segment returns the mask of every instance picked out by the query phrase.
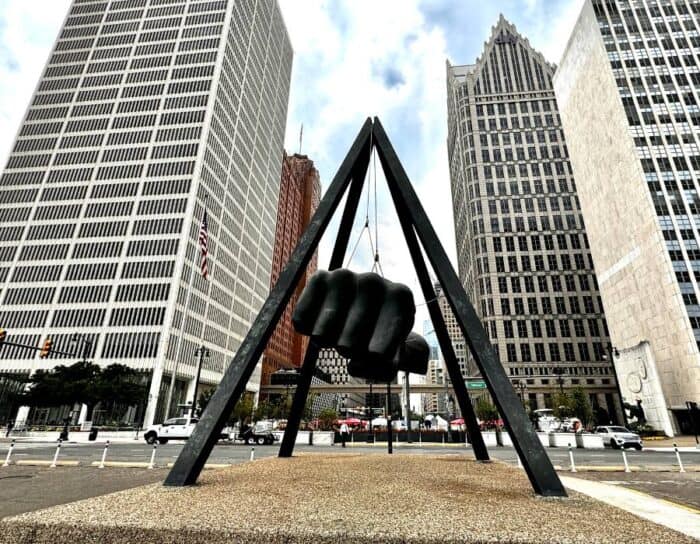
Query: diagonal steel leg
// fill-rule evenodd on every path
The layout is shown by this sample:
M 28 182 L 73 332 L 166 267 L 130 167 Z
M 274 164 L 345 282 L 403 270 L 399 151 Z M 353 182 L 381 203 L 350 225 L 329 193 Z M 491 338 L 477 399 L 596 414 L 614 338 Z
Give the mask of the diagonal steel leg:
M 566 492 L 531 424 L 500 362 L 498 357 L 445 252 L 379 120 L 374 118 L 373 139 L 388 183 L 405 206 L 429 260 L 443 288 L 447 299 L 494 400 L 506 424 L 516 450 L 522 461 L 535 493 L 547 496 L 566 496 Z
M 322 200 L 302 237 L 235 356 L 193 432 L 164 482 L 167 486 L 181 486 L 194 484 L 219 437 L 222 429 L 234 406 L 240 397 L 278 321 L 318 245 L 323 234 L 347 188 L 359 157 L 369 148 L 373 122 L 368 118 L 364 124 Z
M 315 367 L 320 349 L 312 339 L 308 345 L 300 372 L 288 419 L 279 452 L 279 457 L 291 457 L 293 452 L 304 408 L 308 395 Z M 358 158 L 357 166 L 353 170 L 353 179 L 349 192 L 329 266 L 329 271 L 342 267 L 353 223 L 361 195 L 371 150 L 368 143 L 367 147 Z
M 390 185 L 390 191 L 404 235 L 419 281 L 430 316 L 460 408 L 464 418 L 476 459 L 482 461 L 489 461 L 489 455 L 482 436 L 477 419 L 472 406 L 444 320 L 424 259 L 411 222 L 409 218 L 409 214 L 396 192 L 395 188 Z

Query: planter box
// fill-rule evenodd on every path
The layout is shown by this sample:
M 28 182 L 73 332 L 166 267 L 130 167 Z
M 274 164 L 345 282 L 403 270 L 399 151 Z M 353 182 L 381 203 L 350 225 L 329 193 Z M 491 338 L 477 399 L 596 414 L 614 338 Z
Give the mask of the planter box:
M 482 432 L 482 436 L 485 444 L 488 447 L 494 447 L 498 445 L 496 433 L 495 431 L 485 431 L 487 432 Z
M 601 435 L 585 433 L 581 433 L 576 435 L 576 445 L 578 448 L 591 449 L 604 449 L 604 445 L 603 440 Z
M 547 448 L 550 444 L 549 433 L 545 432 L 537 432 L 538 439 L 539 439 L 541 444 Z
M 499 443 L 500 446 L 508 447 L 512 447 L 513 445 L 511 438 L 508 432 L 505 429 L 498 433 Z
M 549 445 L 552 447 L 568 447 L 570 444 L 572 447 L 576 446 L 576 438 L 574 433 L 568 433 L 551 432 L 549 435 Z

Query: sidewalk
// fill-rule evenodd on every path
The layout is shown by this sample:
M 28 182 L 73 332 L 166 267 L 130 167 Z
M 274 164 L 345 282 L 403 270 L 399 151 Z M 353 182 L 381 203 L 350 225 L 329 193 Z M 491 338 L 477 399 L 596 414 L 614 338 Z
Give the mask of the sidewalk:
M 643 440 L 645 449 L 649 449 L 653 451 L 659 448 L 669 448 L 673 449 L 674 443 L 677 445 L 680 451 L 687 451 L 687 448 L 696 449 L 696 443 L 694 435 L 680 435 L 672 438 L 665 437 L 661 439 L 645 438 Z
M 663 526 L 674 530 L 696 539 L 700 539 L 700 511 L 690 507 L 678 505 L 662 499 L 658 499 L 641 492 L 607 484 L 568 476 L 559 476 L 567 488 L 587 495 L 607 504 L 611 505 Z

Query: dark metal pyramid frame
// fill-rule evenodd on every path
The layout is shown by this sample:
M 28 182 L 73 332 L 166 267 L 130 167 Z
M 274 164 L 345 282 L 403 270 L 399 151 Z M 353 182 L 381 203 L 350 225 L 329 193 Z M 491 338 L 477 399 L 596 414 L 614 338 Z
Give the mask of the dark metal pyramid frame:
M 372 148 L 377 151 L 431 318 L 460 408 L 464 416 L 476 458 L 482 462 L 489 459 L 449 337 L 421 249 L 421 245 L 434 271 L 466 341 L 503 419 L 536 494 L 547 496 L 567 496 L 565 491 L 517 396 L 481 323 L 463 288 L 382 126 L 378 118 L 367 118 L 322 200 L 295 250 L 227 370 L 221 382 L 165 481 L 167 486 L 182 486 L 194 484 L 219 437 L 227 419 L 241 395 L 277 323 L 319 243 L 348 186 L 349 191 L 329 267 L 331 271 L 342 266 L 363 186 Z M 305 355 L 279 455 L 283 457 L 291 457 L 320 348 L 311 340 Z

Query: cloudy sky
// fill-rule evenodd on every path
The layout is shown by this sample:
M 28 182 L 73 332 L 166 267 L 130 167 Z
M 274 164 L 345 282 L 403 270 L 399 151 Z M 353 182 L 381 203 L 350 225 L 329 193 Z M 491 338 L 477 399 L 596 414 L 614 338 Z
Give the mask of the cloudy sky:
M 279 0 L 295 52 L 285 147 L 291 152 L 298 152 L 300 127 L 304 123 L 302 151 L 315 161 L 325 188 L 333 176 L 366 116 L 379 116 L 438 233 L 450 257 L 454 258 L 454 241 L 446 147 L 446 112 L 445 59 L 456 65 L 474 63 L 501 12 L 551 61 L 558 62 L 584 0 L 502 0 L 487 2 L 479 0 Z M 0 0 L 0 161 L 4 163 L 45 62 L 71 0 Z M 380 257 L 386 277 L 409 284 L 419 303 L 422 299 L 382 179 L 377 160 L 379 236 Z M 351 266 L 361 271 L 371 268 L 371 253 L 365 236 L 358 248 Z M 321 267 L 328 260 L 331 235 L 325 238 L 321 253 Z M 419 312 L 416 329 L 422 329 L 423 310 Z M 374 202 L 370 204 L 374 233 Z M 364 222 L 364 209 L 357 226 Z

